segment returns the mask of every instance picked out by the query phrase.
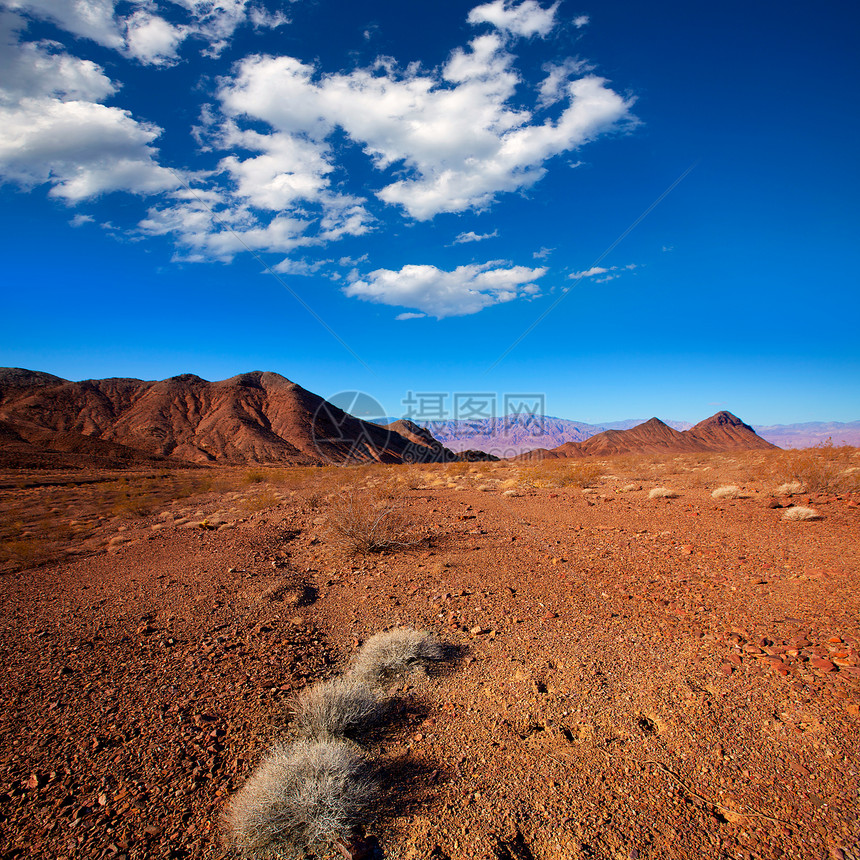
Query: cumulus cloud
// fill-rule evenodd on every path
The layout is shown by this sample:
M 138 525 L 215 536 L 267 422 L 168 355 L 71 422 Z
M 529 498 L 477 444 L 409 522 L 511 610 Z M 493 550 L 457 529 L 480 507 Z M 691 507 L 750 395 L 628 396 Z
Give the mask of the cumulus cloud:
M 92 41 L 148 65 L 165 65 L 177 61 L 180 44 L 189 37 L 202 40 L 207 44 L 201 53 L 211 57 L 218 56 L 225 48 L 238 26 L 248 20 L 257 28 L 279 27 L 289 20 L 280 12 L 272 13 L 245 0 L 152 0 L 138 0 L 129 15 L 118 12 L 116 0 L 6 0 L 7 7 L 33 18 L 49 21 L 74 36 Z M 179 14 L 181 21 L 173 20 Z
M 413 308 L 422 313 L 441 319 L 447 317 L 474 314 L 488 307 L 524 296 L 533 296 L 539 293 L 539 288 L 534 282 L 546 273 L 546 268 L 531 269 L 521 266 L 502 266 L 497 260 L 489 263 L 460 266 L 452 271 L 445 271 L 431 265 L 405 265 L 400 270 L 378 269 L 361 278 L 356 273 L 343 292 L 348 296 L 387 305 Z M 413 318 L 400 315 L 398 319 Z
M 187 28 L 171 24 L 163 18 L 145 11 L 138 10 L 125 21 L 126 41 L 125 47 L 128 54 L 143 63 L 153 65 L 168 65 L 177 58 L 179 45 L 187 35 Z
M 573 23 L 576 28 L 580 29 L 588 25 L 590 21 L 589 15 L 580 15 L 573 19 Z
M 476 242 L 498 237 L 498 228 L 491 233 L 479 234 L 473 231 L 461 232 L 454 240 L 454 244 L 460 244 Z
M 489 23 L 498 29 L 517 36 L 530 37 L 537 35 L 545 38 L 555 25 L 555 15 L 559 2 L 546 9 L 541 7 L 535 0 L 523 0 L 519 4 L 511 0 L 494 0 L 471 9 L 467 20 L 471 24 Z
M 513 69 L 514 58 L 499 35 L 488 34 L 472 40 L 467 49 L 456 49 L 441 70 L 425 73 L 412 65 L 402 72 L 388 64 L 336 74 L 321 75 L 315 68 L 290 57 L 253 56 L 241 62 L 233 79 L 225 80 L 219 93 L 223 110 L 232 120 L 261 120 L 273 127 L 272 135 L 297 136 L 316 149 L 320 163 L 328 158 L 327 138 L 339 128 L 365 150 L 380 173 L 397 166 L 407 175 L 382 186 L 375 196 L 421 221 L 445 212 L 455 213 L 488 207 L 498 194 L 528 188 L 543 177 L 547 159 L 575 149 L 625 122 L 632 122 L 630 101 L 615 93 L 604 79 L 591 75 L 562 82 L 559 72 L 553 98 L 567 102 L 557 118 L 533 124 L 531 113 L 510 103 L 521 80 Z M 573 66 L 562 67 L 570 74 Z
M 155 125 L 137 121 L 127 111 L 99 103 L 117 90 L 98 65 L 69 55 L 52 42 L 18 44 L 17 38 L 23 23 L 19 17 L 5 15 L 0 22 L 0 156 L 0 177 L 27 187 L 50 183 L 50 194 L 72 203 L 107 192 L 120 190 L 149 195 L 174 187 L 178 182 L 170 171 L 159 165 L 153 143 L 162 131 Z

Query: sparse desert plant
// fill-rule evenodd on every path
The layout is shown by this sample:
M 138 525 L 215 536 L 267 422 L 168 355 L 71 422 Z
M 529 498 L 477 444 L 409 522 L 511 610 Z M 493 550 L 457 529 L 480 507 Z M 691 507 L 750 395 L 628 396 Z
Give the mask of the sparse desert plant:
M 782 495 L 789 496 L 799 494 L 804 492 L 804 485 L 798 481 L 794 481 L 790 482 L 784 483 L 775 490 L 777 495 Z
M 562 474 L 562 486 L 591 487 L 595 485 L 599 480 L 603 472 L 603 467 L 595 463 L 578 463 L 567 467 Z
M 310 741 L 304 740 L 289 744 L 279 744 L 271 750 L 243 787 L 230 801 L 225 814 L 228 843 L 248 860 L 274 860 L 278 858 L 303 857 L 307 851 L 322 848 L 339 840 L 344 844 L 351 842 L 353 830 L 372 807 L 379 794 L 378 784 L 366 759 L 355 745 L 341 740 Z
M 648 499 L 667 498 L 676 498 L 680 495 L 676 491 L 663 487 L 656 487 L 649 490 Z
M 783 515 L 783 519 L 791 521 L 801 521 L 816 520 L 821 518 L 819 513 L 812 508 L 801 506 L 793 506 L 786 509 Z
M 636 483 L 629 483 L 618 489 L 618 492 L 626 493 L 631 492 L 637 491 L 642 489 L 641 485 Z
M 347 735 L 380 722 L 388 709 L 388 703 L 368 686 L 362 678 L 353 675 L 335 679 L 306 688 L 293 703 L 293 726 L 300 737 L 319 740 Z
M 742 491 L 737 485 L 726 485 L 715 489 L 711 494 L 712 498 L 719 500 L 730 500 L 739 499 L 745 497 Z
M 860 488 L 860 481 L 856 472 L 852 472 L 852 467 L 857 465 L 858 450 L 850 445 L 836 446 L 830 440 L 814 447 L 784 452 L 778 464 L 785 475 L 786 471 L 793 481 L 802 483 L 806 492 L 843 492 Z
M 385 689 L 391 684 L 402 680 L 414 672 L 426 672 L 429 667 L 445 660 L 445 649 L 441 641 L 432 633 L 408 628 L 399 628 L 376 634 L 369 639 L 360 650 L 356 660 L 346 677 L 365 684 L 374 689 Z
M 384 492 L 367 491 L 354 486 L 337 495 L 329 504 L 327 515 L 327 529 L 331 542 L 350 554 L 368 553 L 404 549 L 417 545 L 423 538 L 416 525 L 404 507 L 403 499 L 390 487 L 386 487 Z

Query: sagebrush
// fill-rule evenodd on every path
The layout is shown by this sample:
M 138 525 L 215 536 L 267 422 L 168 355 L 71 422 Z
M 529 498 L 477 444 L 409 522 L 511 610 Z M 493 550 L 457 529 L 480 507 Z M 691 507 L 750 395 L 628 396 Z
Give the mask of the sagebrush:
M 353 829 L 368 812 L 379 795 L 379 786 L 367 759 L 355 745 L 342 740 L 303 741 L 275 746 L 228 805 L 225 815 L 228 843 L 244 856 L 256 860 L 303 857 L 306 851 L 320 848 L 335 839 L 350 840 Z
M 332 543 L 350 554 L 372 553 L 409 548 L 421 543 L 423 536 L 407 510 L 404 501 L 397 492 L 388 487 L 383 490 L 374 490 L 355 486 L 340 493 L 329 502 L 326 517 L 328 537 Z

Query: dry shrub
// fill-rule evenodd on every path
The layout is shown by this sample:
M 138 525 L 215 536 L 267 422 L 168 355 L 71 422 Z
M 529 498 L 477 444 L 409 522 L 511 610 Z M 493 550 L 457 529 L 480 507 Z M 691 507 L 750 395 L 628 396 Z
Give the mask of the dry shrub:
M 667 498 L 671 499 L 680 497 L 676 491 L 663 487 L 656 487 L 649 490 L 648 499 Z
M 818 512 L 811 508 L 800 506 L 794 506 L 784 510 L 783 519 L 791 521 L 801 521 L 816 520 L 822 518 Z
M 354 486 L 337 494 L 329 504 L 327 515 L 327 530 L 331 543 L 350 554 L 369 553 L 404 549 L 417 545 L 423 538 L 404 505 L 403 500 L 394 486 L 381 489 L 364 489 Z
M 837 446 L 829 440 L 811 448 L 785 451 L 776 466 L 792 482 L 800 482 L 807 492 L 825 492 L 834 493 L 852 491 L 860 489 L 860 473 L 856 468 L 860 463 L 860 450 L 849 445 Z
M 388 711 L 388 703 L 377 695 L 361 678 L 351 676 L 343 678 L 336 678 L 306 689 L 297 698 L 292 707 L 294 720 L 293 725 L 299 736 L 308 739 L 323 739 L 342 736 L 379 723 Z
M 781 485 L 775 491 L 777 495 L 782 495 L 789 496 L 799 494 L 804 492 L 804 485 L 798 481 L 794 481 L 792 482 L 788 482 Z
M 636 483 L 629 483 L 618 489 L 618 493 L 619 492 L 625 493 L 637 491 L 642 489 L 641 485 Z
M 729 500 L 740 499 L 744 497 L 742 490 L 737 485 L 726 485 L 715 489 L 711 494 L 712 498 L 718 500 Z
M 518 484 L 525 487 L 534 488 L 558 488 L 568 486 L 585 487 L 592 486 L 598 482 L 603 472 L 602 464 L 591 462 L 571 462 L 567 460 L 544 460 L 532 465 L 523 467 Z
M 229 804 L 225 814 L 228 842 L 244 857 L 262 860 L 305 855 L 306 851 L 322 848 L 338 839 L 348 842 L 353 829 L 370 809 L 379 795 L 378 785 L 365 758 L 356 746 L 340 740 L 311 741 L 303 740 L 292 744 L 280 744 L 274 747 Z
M 407 628 L 400 628 L 376 634 L 365 643 L 347 677 L 375 689 L 385 689 L 392 683 L 401 681 L 411 673 L 424 671 L 445 659 L 445 650 L 441 641 L 433 633 Z

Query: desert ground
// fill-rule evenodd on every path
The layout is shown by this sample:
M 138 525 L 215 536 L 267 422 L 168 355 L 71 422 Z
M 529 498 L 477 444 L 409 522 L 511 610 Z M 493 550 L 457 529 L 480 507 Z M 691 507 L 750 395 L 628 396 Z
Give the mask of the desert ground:
M 225 806 L 275 740 L 290 734 L 290 700 L 307 686 L 340 674 L 369 635 L 401 624 L 432 631 L 458 650 L 445 669 L 401 686 L 396 716 L 362 741 L 387 778 L 385 796 L 364 825 L 388 858 L 523 860 L 627 858 L 860 858 L 860 499 L 857 449 L 618 458 L 597 461 L 125 472 L 6 472 L 0 475 L 2 691 L 0 765 L 0 858 L 227 858 L 220 821 Z M 350 528 L 378 511 L 390 512 L 394 543 L 383 551 L 359 551 Z M 812 508 L 817 519 L 785 519 L 797 508 Z

